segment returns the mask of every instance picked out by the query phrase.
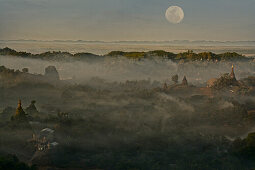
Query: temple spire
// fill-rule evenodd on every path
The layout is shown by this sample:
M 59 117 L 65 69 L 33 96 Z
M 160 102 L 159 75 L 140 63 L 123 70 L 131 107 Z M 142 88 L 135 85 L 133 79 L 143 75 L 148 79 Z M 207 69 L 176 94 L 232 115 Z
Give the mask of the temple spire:
M 19 100 L 18 103 L 18 108 L 22 108 L 21 100 Z
M 17 106 L 15 117 L 25 117 L 25 113 L 22 107 L 22 104 L 20 99 L 18 102 L 18 108 Z
M 234 69 L 234 65 L 232 65 L 232 70 L 230 76 L 232 79 L 236 79 L 235 76 Z

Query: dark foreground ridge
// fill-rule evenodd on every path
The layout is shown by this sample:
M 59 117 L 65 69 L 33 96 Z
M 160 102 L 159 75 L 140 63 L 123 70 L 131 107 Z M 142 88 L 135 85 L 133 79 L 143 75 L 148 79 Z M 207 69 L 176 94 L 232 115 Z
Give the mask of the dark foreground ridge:
M 141 60 L 142 59 L 157 59 L 155 58 L 167 59 L 178 62 L 181 61 L 212 61 L 216 62 L 221 61 L 238 61 L 249 60 L 251 59 L 244 56 L 244 55 L 233 52 L 228 52 L 220 54 L 217 54 L 210 52 L 194 53 L 191 49 L 186 52 L 176 54 L 171 52 L 167 52 L 162 50 L 151 51 L 147 52 L 133 52 L 113 51 L 104 55 L 98 55 L 90 53 L 80 53 L 72 54 L 68 52 L 55 51 L 42 53 L 40 54 L 35 54 L 24 52 L 18 52 L 14 50 L 7 47 L 6 48 L 0 49 L 0 55 L 9 56 L 16 56 L 20 57 L 36 59 L 51 60 L 78 60 L 103 59 L 106 57 L 125 57 L 129 59 Z

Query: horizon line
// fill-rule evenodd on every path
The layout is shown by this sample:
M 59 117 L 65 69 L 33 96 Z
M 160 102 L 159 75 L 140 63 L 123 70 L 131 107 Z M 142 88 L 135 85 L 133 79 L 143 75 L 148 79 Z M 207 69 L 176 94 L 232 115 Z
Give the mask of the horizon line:
M 30 41 L 47 42 L 96 42 L 109 43 L 113 43 L 130 42 L 153 42 L 157 43 L 168 42 L 202 42 L 206 42 L 223 43 L 229 43 L 246 42 L 255 42 L 255 40 L 190 40 L 186 39 L 174 40 L 114 40 L 110 41 L 102 40 L 72 40 L 68 39 L 64 40 L 57 39 L 53 40 L 49 40 L 31 39 L 0 39 L 0 41 Z

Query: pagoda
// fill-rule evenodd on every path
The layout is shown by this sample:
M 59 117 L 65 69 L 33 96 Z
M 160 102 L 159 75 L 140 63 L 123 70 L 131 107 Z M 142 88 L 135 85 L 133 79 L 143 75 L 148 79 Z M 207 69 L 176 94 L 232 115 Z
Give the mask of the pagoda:
M 21 100 L 19 100 L 17 110 L 16 108 L 16 112 L 14 116 L 12 117 L 16 120 L 23 120 L 27 118 L 26 115 L 26 114 L 23 109 L 22 106 Z
M 235 74 L 234 71 L 234 65 L 232 65 L 232 70 L 230 76 L 231 79 L 236 80 Z
M 34 100 L 32 101 L 31 102 L 31 103 L 25 110 L 28 115 L 37 114 L 38 112 L 38 111 L 35 105 L 36 101 Z

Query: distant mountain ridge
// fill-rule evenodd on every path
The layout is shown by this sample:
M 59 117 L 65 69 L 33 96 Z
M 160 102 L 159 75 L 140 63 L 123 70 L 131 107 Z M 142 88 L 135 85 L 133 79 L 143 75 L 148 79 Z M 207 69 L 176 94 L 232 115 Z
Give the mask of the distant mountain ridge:
M 243 60 L 252 60 L 252 58 L 248 58 L 243 55 L 233 52 L 228 52 L 220 54 L 217 54 L 210 52 L 194 53 L 191 49 L 186 52 L 176 54 L 171 52 L 167 52 L 162 50 L 158 50 L 146 52 L 129 52 L 117 51 L 113 51 L 105 55 L 98 55 L 90 53 L 80 53 L 72 54 L 68 52 L 54 51 L 50 51 L 38 54 L 34 54 L 25 52 L 18 52 L 14 50 L 7 47 L 6 48 L 0 49 L 0 55 L 7 56 L 14 56 L 34 59 L 53 60 L 100 60 L 105 58 L 106 57 L 125 57 L 129 59 L 133 59 L 137 60 L 144 59 L 153 59 L 157 58 L 168 59 L 174 61 L 181 61 L 179 60 L 188 61 L 216 61 Z

